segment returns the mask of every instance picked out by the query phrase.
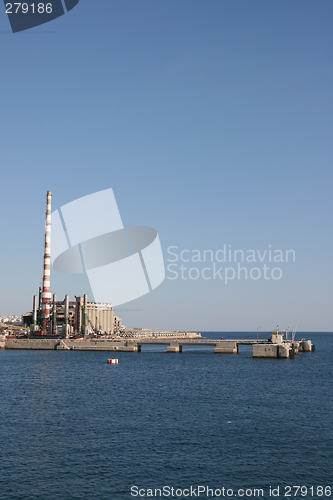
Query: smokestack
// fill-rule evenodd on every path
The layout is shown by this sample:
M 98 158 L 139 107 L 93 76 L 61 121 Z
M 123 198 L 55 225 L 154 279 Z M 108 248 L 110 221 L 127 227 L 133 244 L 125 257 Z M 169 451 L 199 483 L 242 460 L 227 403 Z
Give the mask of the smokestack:
M 65 295 L 64 312 L 64 325 L 66 339 L 69 335 L 69 295 Z
M 46 212 L 45 235 L 44 258 L 43 283 L 42 299 L 43 321 L 43 330 L 45 330 L 49 323 L 50 315 L 50 303 L 51 299 L 50 284 L 50 261 L 51 227 L 51 191 L 48 191 L 47 194 Z
M 35 294 L 33 297 L 33 324 L 36 328 L 37 322 L 37 297 Z
M 57 304 L 57 298 L 56 294 L 53 294 L 53 310 L 52 308 L 53 315 L 52 313 L 53 319 L 52 317 L 53 330 L 52 332 L 55 336 L 57 333 L 57 307 L 56 302 Z
M 84 309 L 83 322 L 85 328 L 87 325 L 87 294 L 84 294 Z

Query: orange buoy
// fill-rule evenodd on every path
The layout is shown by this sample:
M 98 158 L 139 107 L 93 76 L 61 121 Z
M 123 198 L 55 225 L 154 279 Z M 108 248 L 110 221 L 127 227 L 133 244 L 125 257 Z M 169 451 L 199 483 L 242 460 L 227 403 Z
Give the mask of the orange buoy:
M 118 364 L 118 359 L 112 358 L 110 360 L 109 358 L 107 362 L 111 364 Z

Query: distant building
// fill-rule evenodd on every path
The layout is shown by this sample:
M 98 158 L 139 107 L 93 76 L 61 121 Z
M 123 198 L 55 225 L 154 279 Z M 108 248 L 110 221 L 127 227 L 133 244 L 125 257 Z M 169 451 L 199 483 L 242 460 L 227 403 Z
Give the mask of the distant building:
M 12 315 L 8 315 L 6 316 L 0 316 L 0 324 L 5 325 L 21 325 L 22 323 L 22 319 L 20 316 Z
M 121 318 L 115 315 L 114 318 L 114 332 L 117 332 L 121 330 L 122 328 L 121 322 Z
M 121 319 L 121 318 L 115 315 L 114 318 L 114 332 L 118 332 L 123 331 L 126 329 L 125 325 L 122 324 Z

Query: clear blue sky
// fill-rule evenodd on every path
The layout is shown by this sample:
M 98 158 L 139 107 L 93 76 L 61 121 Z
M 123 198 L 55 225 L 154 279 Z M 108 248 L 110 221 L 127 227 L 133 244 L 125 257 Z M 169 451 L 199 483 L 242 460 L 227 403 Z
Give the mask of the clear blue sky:
M 332 73 L 333 5 L 331 0 L 159 0 L 82 0 L 71 12 L 45 25 L 13 35 L 3 7 L 0 12 L 1 206 L 1 285 L 0 314 L 21 314 L 31 309 L 32 296 L 41 284 L 46 190 L 52 190 L 53 209 L 89 193 L 112 187 L 125 225 L 145 225 L 157 228 L 166 260 L 170 245 L 183 249 L 221 249 L 225 243 L 235 249 L 295 249 L 297 262 L 281 263 L 283 274 L 281 280 L 216 280 L 167 279 L 151 293 L 118 309 L 126 326 L 198 330 L 270 330 L 278 324 L 308 331 L 332 331 L 332 176 Z M 52 271 L 51 288 L 61 299 L 66 292 L 79 295 L 88 289 L 84 280 Z M 191 263 L 201 271 L 204 266 Z

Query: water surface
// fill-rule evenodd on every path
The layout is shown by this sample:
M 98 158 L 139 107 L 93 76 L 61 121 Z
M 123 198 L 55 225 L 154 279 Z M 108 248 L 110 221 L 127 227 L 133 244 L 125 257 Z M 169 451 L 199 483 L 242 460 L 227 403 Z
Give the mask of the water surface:
M 186 347 L 182 354 L 165 353 L 166 346 L 145 346 L 142 353 L 117 353 L 119 365 L 107 365 L 107 359 L 115 354 L 100 352 L 45 351 L 0 351 L 1 407 L 0 448 L 1 452 L 0 499 L 5 500 L 62 500 L 79 499 L 119 500 L 137 498 L 131 495 L 131 486 L 136 485 L 141 488 L 161 488 L 166 485 L 184 489 L 190 486 L 208 485 L 212 488 L 263 488 L 268 499 L 269 486 L 286 485 L 332 485 L 333 455 L 332 379 L 333 336 L 329 334 L 303 334 L 317 345 L 315 353 L 303 353 L 292 359 L 253 359 L 250 347 L 242 346 L 238 355 L 212 353 L 212 347 Z M 248 338 L 251 334 L 206 333 L 209 338 Z M 309 494 L 305 498 L 320 498 Z

